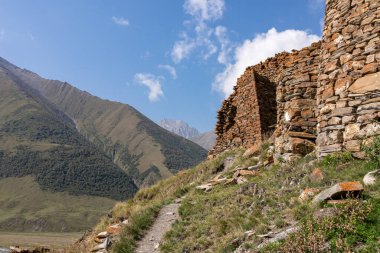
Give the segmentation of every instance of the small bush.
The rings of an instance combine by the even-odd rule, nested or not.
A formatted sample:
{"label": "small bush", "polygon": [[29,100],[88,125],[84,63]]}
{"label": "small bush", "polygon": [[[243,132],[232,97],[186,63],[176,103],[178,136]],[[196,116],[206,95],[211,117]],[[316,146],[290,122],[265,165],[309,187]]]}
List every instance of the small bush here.
{"label": "small bush", "polygon": [[361,148],[363,150],[370,161],[370,162],[375,163],[377,167],[380,166],[380,136],[378,136],[373,139],[373,141],[368,145],[362,145]]}
{"label": "small bush", "polygon": [[[309,217],[305,220],[298,232],[290,236],[281,244],[277,247],[279,252],[308,252],[312,253],[327,252],[352,252],[351,250],[359,246],[371,249],[375,249],[380,233],[380,229],[377,225],[379,221],[380,204],[376,201],[367,201],[353,200],[335,209],[335,216],[317,219]],[[374,251],[365,251],[368,252],[376,252]]]}
{"label": "small bush", "polygon": [[341,153],[335,153],[327,156],[322,159],[321,164],[324,166],[329,167],[333,167],[337,166],[341,164],[347,163],[353,160],[354,159],[351,153],[349,152],[343,152]]}

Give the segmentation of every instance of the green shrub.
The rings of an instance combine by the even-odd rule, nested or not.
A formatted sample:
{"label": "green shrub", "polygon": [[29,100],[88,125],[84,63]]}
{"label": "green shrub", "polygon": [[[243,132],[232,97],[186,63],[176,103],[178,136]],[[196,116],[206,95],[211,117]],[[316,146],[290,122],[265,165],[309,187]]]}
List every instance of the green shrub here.
{"label": "green shrub", "polygon": [[342,152],[340,153],[335,153],[327,156],[322,159],[321,164],[324,166],[329,167],[333,167],[337,166],[341,164],[347,163],[353,160],[354,159],[351,153],[349,152]]}
{"label": "green shrub", "polygon": [[373,141],[368,145],[362,145],[361,148],[365,153],[368,158],[371,162],[376,164],[377,168],[380,164],[380,136],[378,136],[373,139]]}
{"label": "green shrub", "polygon": [[[348,202],[336,208],[334,216],[316,219],[312,217],[308,217],[304,221],[299,232],[291,235],[281,244],[277,247],[279,252],[308,252],[312,253],[327,252],[352,252],[351,250],[357,247],[362,249],[375,250],[378,246],[378,240],[380,236],[380,218],[379,214],[380,210],[380,205],[379,201],[373,199],[368,201],[354,200]],[[272,252],[274,246],[270,246],[270,251],[268,247],[265,251]],[[362,251],[365,252],[377,252],[375,251]]]}

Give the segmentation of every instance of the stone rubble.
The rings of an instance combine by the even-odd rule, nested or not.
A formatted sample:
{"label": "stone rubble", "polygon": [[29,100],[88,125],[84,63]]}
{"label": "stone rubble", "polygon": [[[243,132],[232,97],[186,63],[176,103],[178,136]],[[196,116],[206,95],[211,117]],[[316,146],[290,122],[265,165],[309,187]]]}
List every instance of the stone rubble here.
{"label": "stone rubble", "polygon": [[240,169],[236,169],[231,179],[230,178],[222,177],[222,174],[219,174],[211,180],[203,184],[196,186],[196,189],[201,190],[205,192],[208,192],[212,190],[214,186],[222,184],[242,184],[248,182],[247,178],[246,177],[259,175],[257,170]]}
{"label": "stone rubble", "polygon": [[107,253],[112,244],[117,240],[118,236],[121,232],[124,226],[128,224],[128,219],[125,219],[120,222],[115,224],[109,225],[106,229],[106,231],[101,231],[103,232],[98,233],[94,239],[94,242],[97,244],[93,247],[91,252],[98,253]]}

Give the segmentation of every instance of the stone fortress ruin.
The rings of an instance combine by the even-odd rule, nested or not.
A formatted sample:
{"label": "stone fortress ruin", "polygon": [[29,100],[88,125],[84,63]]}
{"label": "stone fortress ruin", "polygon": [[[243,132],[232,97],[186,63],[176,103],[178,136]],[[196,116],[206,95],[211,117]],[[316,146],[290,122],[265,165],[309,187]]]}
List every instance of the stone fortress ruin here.
{"label": "stone fortress ruin", "polygon": [[280,53],[262,63],[247,68],[245,72],[238,80],[232,95],[224,101],[218,113],[216,126],[217,142],[210,154],[214,155],[229,149],[239,147],[248,148],[261,142],[267,134],[274,131],[275,143],[275,158],[289,161],[316,150],[318,156],[324,156],[333,152],[349,151],[359,158],[363,156],[360,147],[362,142],[380,134],[380,0],[326,0],[325,23],[322,40],[298,51]]}

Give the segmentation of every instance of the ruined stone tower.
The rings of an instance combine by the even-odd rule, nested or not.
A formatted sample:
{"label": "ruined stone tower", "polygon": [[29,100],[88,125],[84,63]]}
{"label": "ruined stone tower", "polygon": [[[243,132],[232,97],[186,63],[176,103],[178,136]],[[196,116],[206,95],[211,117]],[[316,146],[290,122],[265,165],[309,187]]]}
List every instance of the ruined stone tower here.
{"label": "ruined stone tower", "polygon": [[318,80],[317,102],[318,122],[318,129],[317,150],[322,155],[333,152],[346,150],[354,152],[360,157],[360,145],[363,140],[371,137],[380,134],[380,126],[379,122],[380,112],[380,75],[379,71],[380,55],[380,0],[327,0],[326,7],[325,23],[321,53],[320,74]]}
{"label": "ruined stone tower", "polygon": [[262,63],[247,68],[244,74],[239,78],[233,94],[224,102],[218,114],[218,120],[216,128],[217,142],[214,149],[210,151],[211,155],[236,147],[249,147],[260,142],[266,133],[274,131],[276,157],[291,160],[299,156],[304,155],[316,149],[320,157],[338,151],[351,151],[357,156],[361,157],[360,146],[362,141],[380,134],[380,68],[380,0],[327,0],[324,33],[321,41],[299,51],[278,54]]}

